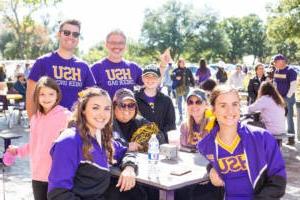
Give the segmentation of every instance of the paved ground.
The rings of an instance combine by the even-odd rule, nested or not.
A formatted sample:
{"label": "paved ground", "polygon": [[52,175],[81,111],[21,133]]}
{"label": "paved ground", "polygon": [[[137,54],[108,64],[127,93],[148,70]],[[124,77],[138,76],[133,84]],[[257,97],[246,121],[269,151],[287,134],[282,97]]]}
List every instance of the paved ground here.
{"label": "paved ground", "polygon": [[[3,191],[3,186],[5,187],[5,192],[6,200],[33,200],[32,194],[30,174],[29,165],[28,159],[20,160],[18,158],[14,166],[5,168],[4,179],[1,172],[0,177],[0,200],[4,200]],[[298,142],[295,147],[291,147],[284,145],[282,149],[283,153],[286,163],[288,178],[288,183],[286,191],[286,194],[283,199],[286,200],[300,200],[300,143]],[[1,132],[9,132],[18,133],[23,135],[23,137],[19,139],[13,141],[13,145],[20,145],[25,143],[28,139],[28,130],[20,126],[15,126],[10,130],[8,130],[3,116],[0,116],[0,128]],[[3,142],[4,141],[0,140],[0,150],[3,151]],[[5,184],[3,185],[3,180]]]}

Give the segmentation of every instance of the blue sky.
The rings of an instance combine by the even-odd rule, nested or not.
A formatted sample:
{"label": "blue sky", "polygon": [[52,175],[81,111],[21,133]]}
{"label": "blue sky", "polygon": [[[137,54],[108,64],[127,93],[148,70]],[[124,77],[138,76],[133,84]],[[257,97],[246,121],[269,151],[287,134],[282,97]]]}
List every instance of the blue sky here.
{"label": "blue sky", "polygon": [[[114,28],[121,28],[130,38],[138,40],[143,21],[144,11],[147,8],[156,8],[162,5],[162,4],[168,0],[86,0],[82,1],[78,0],[63,0],[63,2],[55,11],[59,13],[54,17],[61,18],[74,18],[79,19],[82,23],[82,32],[83,38],[80,43],[80,50],[86,50],[100,41],[104,40],[107,33]],[[254,13],[258,15],[265,20],[267,16],[267,13],[265,8],[267,3],[277,1],[265,0],[181,0],[181,2],[193,4],[195,8],[200,11],[208,7],[213,9],[221,18],[233,16],[239,17]]]}

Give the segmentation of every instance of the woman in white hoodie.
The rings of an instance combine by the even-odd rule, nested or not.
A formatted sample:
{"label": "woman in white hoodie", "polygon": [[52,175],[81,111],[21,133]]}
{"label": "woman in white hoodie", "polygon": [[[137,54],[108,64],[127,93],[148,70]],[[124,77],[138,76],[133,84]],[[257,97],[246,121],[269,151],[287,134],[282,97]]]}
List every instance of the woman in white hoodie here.
{"label": "woman in white hoodie", "polygon": [[261,111],[261,117],[262,121],[265,125],[266,129],[270,131],[273,135],[279,135],[285,132],[286,128],[285,121],[285,104],[283,99],[277,90],[271,82],[266,81],[262,83],[259,89],[258,94],[257,100],[252,104],[248,107],[249,112]]}

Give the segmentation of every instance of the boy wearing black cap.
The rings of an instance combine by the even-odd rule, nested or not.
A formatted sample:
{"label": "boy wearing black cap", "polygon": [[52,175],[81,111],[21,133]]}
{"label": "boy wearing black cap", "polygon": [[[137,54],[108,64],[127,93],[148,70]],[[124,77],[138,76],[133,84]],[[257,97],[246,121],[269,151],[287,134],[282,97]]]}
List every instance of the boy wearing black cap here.
{"label": "boy wearing black cap", "polygon": [[167,132],[171,130],[176,130],[175,117],[175,112],[174,107],[172,101],[169,97],[158,91],[158,87],[160,84],[161,79],[161,75],[160,71],[158,67],[154,65],[152,65],[145,67],[142,74],[142,78],[144,85],[144,89],[136,93],[135,96],[141,115],[151,122],[155,122],[159,128],[163,133],[167,143],[168,139]]}
{"label": "boy wearing black cap", "polygon": [[[274,76],[274,81],[276,88],[277,86],[278,91],[284,99],[288,110],[287,117],[288,133],[293,134],[295,134],[293,118],[294,110],[293,112],[293,107],[296,101],[295,98],[295,94],[297,87],[297,74],[292,68],[287,65],[287,60],[285,56],[281,54],[278,54],[273,57],[274,64],[276,68]],[[294,145],[295,141],[295,137],[289,137],[288,145]]]}

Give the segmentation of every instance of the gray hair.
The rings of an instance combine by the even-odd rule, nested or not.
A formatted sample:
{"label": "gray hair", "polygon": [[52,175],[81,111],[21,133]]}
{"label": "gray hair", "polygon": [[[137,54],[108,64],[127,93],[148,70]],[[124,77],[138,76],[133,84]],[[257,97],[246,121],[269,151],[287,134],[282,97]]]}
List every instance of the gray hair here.
{"label": "gray hair", "polygon": [[111,31],[107,34],[106,39],[106,43],[108,41],[111,35],[119,35],[123,37],[125,41],[125,44],[127,39],[126,36],[122,30],[118,29],[115,29]]}

